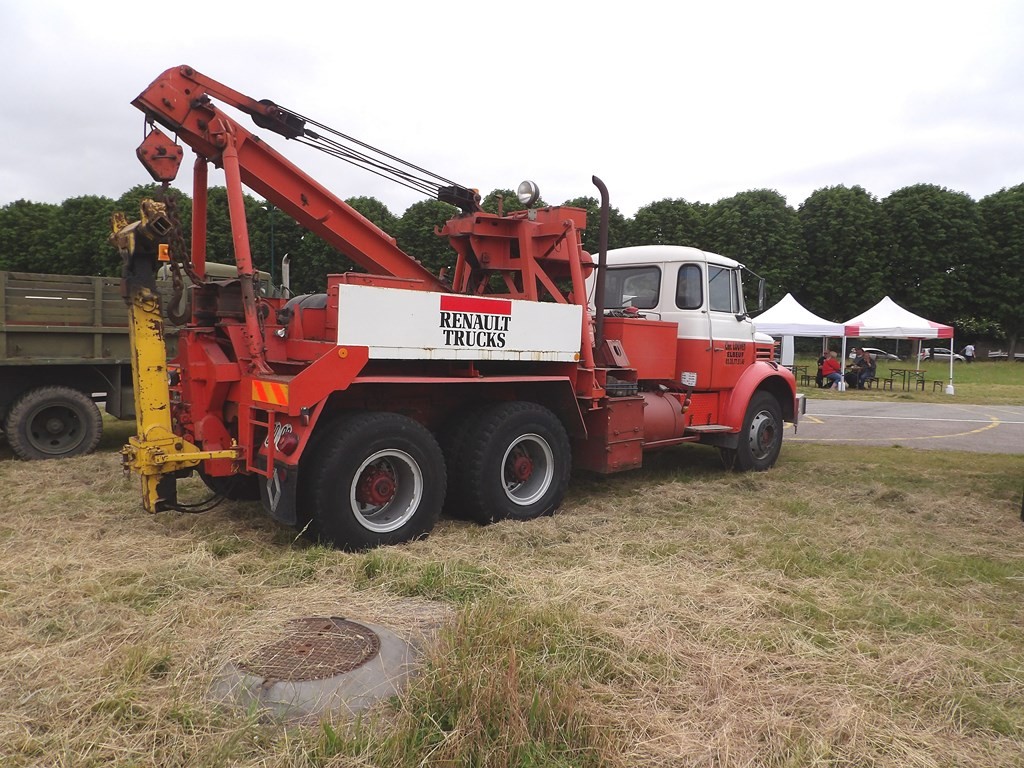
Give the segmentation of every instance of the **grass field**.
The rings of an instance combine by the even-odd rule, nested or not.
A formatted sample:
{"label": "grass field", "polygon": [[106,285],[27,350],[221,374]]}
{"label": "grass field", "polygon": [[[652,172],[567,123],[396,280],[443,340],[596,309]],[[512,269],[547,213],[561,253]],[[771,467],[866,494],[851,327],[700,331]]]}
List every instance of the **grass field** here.
{"label": "grass field", "polygon": [[[927,361],[920,362],[920,369],[924,372],[926,383],[925,391],[901,391],[897,382],[895,391],[885,390],[849,390],[843,393],[817,389],[812,381],[810,386],[801,386],[799,390],[812,397],[840,397],[886,401],[945,402],[1004,405],[1009,404],[1024,404],[1024,364],[1016,362],[1000,362],[954,363],[953,375],[954,395],[944,394],[944,386],[935,392],[931,382],[938,380],[946,383],[949,379],[949,362]],[[877,364],[877,378],[888,379],[890,367],[915,368],[915,361],[897,361],[879,360]],[[816,368],[816,358],[796,358],[796,365],[805,365],[812,376]]]}
{"label": "grass field", "polygon": [[[136,482],[123,479],[115,451],[130,427],[116,424],[95,456],[43,464],[0,460],[0,765],[7,766],[979,766],[1024,766],[1024,525],[1020,520],[1024,455],[959,454],[891,448],[787,444],[774,471],[749,476],[724,472],[712,450],[688,446],[660,453],[638,472],[608,478],[576,477],[563,507],[553,519],[485,527],[445,520],[427,541],[352,555],[312,546],[245,504],[227,504],[204,516],[146,515],[140,510]],[[287,619],[324,613],[375,622],[409,634],[434,621],[443,627],[412,687],[354,725],[338,720],[288,727],[266,721],[258,712],[223,709],[208,700],[209,682],[222,664],[279,635]]]}

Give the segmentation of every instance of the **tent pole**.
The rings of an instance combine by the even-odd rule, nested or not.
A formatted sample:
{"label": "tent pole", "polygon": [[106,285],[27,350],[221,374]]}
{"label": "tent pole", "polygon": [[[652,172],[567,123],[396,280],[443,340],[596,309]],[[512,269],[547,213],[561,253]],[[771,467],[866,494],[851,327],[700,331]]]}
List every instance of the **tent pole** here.
{"label": "tent pole", "polygon": [[953,376],[953,367],[955,350],[954,339],[952,335],[950,339],[949,374],[949,382],[945,390],[945,394],[950,395],[954,395]]}
{"label": "tent pole", "polygon": [[845,366],[846,368],[846,345],[847,337],[844,335],[842,339],[841,350],[842,348],[840,363],[840,371],[841,377],[838,383],[838,391],[846,391]]}

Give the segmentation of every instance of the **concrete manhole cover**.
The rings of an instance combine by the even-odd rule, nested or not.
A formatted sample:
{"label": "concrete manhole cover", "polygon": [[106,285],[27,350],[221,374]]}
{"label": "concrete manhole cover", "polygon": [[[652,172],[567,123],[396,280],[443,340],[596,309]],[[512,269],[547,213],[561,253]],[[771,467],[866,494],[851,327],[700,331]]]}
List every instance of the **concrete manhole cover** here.
{"label": "concrete manhole cover", "polygon": [[334,617],[311,617],[291,620],[286,624],[281,638],[252,653],[242,661],[227,664],[215,678],[211,692],[213,698],[226,703],[233,702],[243,707],[259,706],[275,717],[291,720],[301,719],[330,711],[357,714],[380,700],[397,694],[404,688],[416,666],[416,653],[409,643],[385,627]]}
{"label": "concrete manhole cover", "polygon": [[324,679],[356,669],[377,655],[380,649],[380,639],[374,631],[353,621],[335,617],[326,618],[312,617],[291,620],[288,624],[285,637],[258,651],[238,665],[244,672],[267,679],[290,681],[303,681]]}

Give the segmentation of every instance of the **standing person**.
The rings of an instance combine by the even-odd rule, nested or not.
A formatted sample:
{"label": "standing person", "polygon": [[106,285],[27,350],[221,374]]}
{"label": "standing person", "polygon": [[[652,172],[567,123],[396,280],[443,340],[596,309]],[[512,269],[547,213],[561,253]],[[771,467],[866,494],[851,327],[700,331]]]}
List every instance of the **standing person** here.
{"label": "standing person", "polygon": [[966,361],[968,363],[972,363],[975,356],[975,348],[973,344],[969,344],[964,347],[963,353]]}
{"label": "standing person", "polygon": [[823,380],[828,382],[826,386],[832,388],[838,388],[838,384],[842,379],[841,366],[837,358],[837,354],[834,350],[829,352],[822,365],[822,370]]}

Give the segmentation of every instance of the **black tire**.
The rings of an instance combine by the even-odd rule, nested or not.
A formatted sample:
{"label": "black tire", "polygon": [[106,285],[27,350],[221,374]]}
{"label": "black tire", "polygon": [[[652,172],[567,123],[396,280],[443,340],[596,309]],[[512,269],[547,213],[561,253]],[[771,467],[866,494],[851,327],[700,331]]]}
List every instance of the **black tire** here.
{"label": "black tire", "polygon": [[738,437],[739,441],[736,449],[721,449],[723,460],[730,467],[740,471],[765,471],[774,466],[780,453],[783,436],[783,424],[781,408],[775,397],[766,392],[757,392],[751,400],[745,415],[742,429]]}
{"label": "black tire", "polygon": [[396,413],[358,413],[339,420],[319,445],[320,455],[313,457],[309,491],[313,534],[337,547],[351,551],[401,543],[423,537],[432,530],[439,516],[445,495],[446,477],[442,452],[432,434],[418,422]]}
{"label": "black tire", "polygon": [[464,504],[462,513],[483,524],[507,519],[523,521],[554,513],[562,501],[568,485],[571,466],[571,449],[565,428],[550,410],[536,403],[517,401],[493,406],[483,412],[466,439],[463,450],[463,465],[458,469],[459,495]]}
{"label": "black tire", "polygon": [[466,510],[468,502],[464,492],[463,470],[468,458],[466,453],[468,438],[473,430],[479,423],[486,410],[493,406],[489,404],[472,406],[450,417],[438,434],[438,439],[444,455],[447,472],[447,491],[443,511],[447,516],[459,519],[471,519]]}
{"label": "black tire", "polygon": [[87,454],[95,449],[102,435],[102,420],[98,407],[87,394],[69,387],[47,386],[31,390],[21,396],[10,409],[5,420],[5,434],[12,449],[21,459],[32,460],[65,458]]}

